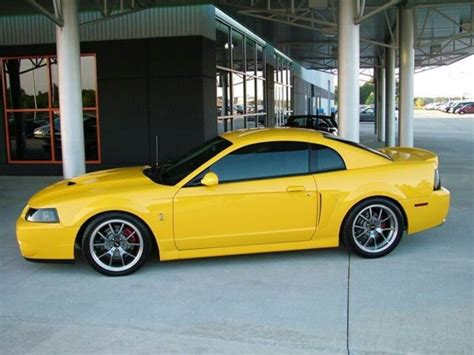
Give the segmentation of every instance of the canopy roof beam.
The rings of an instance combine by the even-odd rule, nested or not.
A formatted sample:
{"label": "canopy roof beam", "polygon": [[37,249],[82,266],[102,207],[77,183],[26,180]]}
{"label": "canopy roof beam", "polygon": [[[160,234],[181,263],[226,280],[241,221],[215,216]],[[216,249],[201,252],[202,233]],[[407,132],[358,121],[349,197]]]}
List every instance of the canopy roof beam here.
{"label": "canopy roof beam", "polygon": [[35,8],[41,13],[54,22],[57,26],[62,27],[64,26],[64,22],[62,16],[62,12],[60,11],[61,7],[57,2],[59,0],[52,0],[55,10],[56,14],[53,14],[45,8],[35,0],[26,0],[29,4]]}

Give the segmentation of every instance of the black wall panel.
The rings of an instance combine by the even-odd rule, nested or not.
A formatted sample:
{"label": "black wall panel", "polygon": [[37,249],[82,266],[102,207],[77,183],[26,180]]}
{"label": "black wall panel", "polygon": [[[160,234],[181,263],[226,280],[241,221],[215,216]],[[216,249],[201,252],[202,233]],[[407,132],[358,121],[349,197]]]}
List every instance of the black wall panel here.
{"label": "black wall panel", "polygon": [[157,78],[150,80],[149,85],[150,125],[150,138],[153,142],[150,148],[153,155],[155,148],[155,136],[158,136],[159,152],[159,156],[160,160],[167,160],[172,159],[186,152],[189,148],[200,144],[204,139],[204,135],[202,115],[202,86],[201,79],[197,78],[185,78]]}
{"label": "black wall panel", "polygon": [[108,79],[100,80],[99,97],[100,132],[102,152],[102,161],[107,164],[119,165],[140,164],[149,161],[148,146],[148,132],[149,126],[148,121],[147,98],[146,82],[145,78],[127,78],[123,79]]}

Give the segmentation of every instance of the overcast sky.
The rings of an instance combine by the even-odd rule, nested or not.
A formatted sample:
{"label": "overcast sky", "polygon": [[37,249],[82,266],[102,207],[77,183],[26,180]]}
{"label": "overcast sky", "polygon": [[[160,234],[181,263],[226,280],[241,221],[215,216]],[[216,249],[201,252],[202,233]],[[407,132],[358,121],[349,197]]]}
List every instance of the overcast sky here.
{"label": "overcast sky", "polygon": [[447,97],[454,96],[464,96],[474,98],[474,55],[471,56],[448,66],[445,66],[430,70],[421,73],[415,74],[415,97],[436,97],[443,96]]}

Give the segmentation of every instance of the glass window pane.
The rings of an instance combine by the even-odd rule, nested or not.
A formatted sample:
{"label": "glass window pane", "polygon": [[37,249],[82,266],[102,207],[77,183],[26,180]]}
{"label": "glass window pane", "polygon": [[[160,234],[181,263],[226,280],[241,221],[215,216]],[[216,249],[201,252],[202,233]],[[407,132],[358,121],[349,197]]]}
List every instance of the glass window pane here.
{"label": "glass window pane", "polygon": [[10,159],[22,161],[52,160],[50,145],[50,135],[49,112],[9,112],[7,116],[8,120],[8,130],[10,149]]}
{"label": "glass window pane", "polygon": [[292,85],[291,78],[291,65],[289,62],[287,70],[287,81],[288,85]]}
{"label": "glass window pane", "polygon": [[224,127],[224,123],[225,119],[218,118],[217,122],[218,134],[221,134],[227,131],[225,129]]}
{"label": "glass window pane", "polygon": [[[5,85],[3,79],[3,75],[0,74],[0,113],[3,113],[4,111],[4,105],[5,105],[4,101],[4,97],[3,92],[4,94],[4,89]],[[5,62],[1,61],[2,66],[0,69],[0,70],[4,71],[4,63]],[[2,120],[1,120],[3,123],[4,118],[2,114]],[[0,125],[2,124],[1,122]]]}
{"label": "glass window pane", "polygon": [[226,116],[231,115],[231,109],[230,86],[230,73],[223,70],[217,69],[216,78],[217,103],[217,116]]}
{"label": "glass window pane", "polygon": [[252,77],[246,77],[246,94],[247,98],[246,103],[246,109],[247,107],[246,113],[255,113],[256,111],[256,107],[255,86],[255,81],[256,79]]}
{"label": "glass window pane", "polygon": [[319,173],[324,172],[340,170],[345,170],[345,164],[341,157],[337,152],[330,148],[321,145],[311,144],[311,151],[310,166],[311,172]]}
{"label": "glass window pane", "polygon": [[255,42],[246,38],[246,73],[250,75],[256,75],[256,64],[255,66],[256,58],[256,51]]}
{"label": "glass window pane", "polygon": [[251,116],[247,117],[247,128],[255,128],[259,127],[258,122],[258,120],[256,116]]}
{"label": "glass window pane", "polygon": [[275,65],[273,72],[274,78],[274,82],[276,83],[278,82],[277,78],[278,80],[277,74],[278,60],[276,59],[278,59],[276,55],[274,55]]}
{"label": "glass window pane", "polygon": [[82,103],[84,108],[91,107],[89,108],[96,107],[96,93],[97,89],[96,80],[96,60],[95,56],[81,56],[81,70],[82,92]]}
{"label": "glass window pane", "polygon": [[[84,144],[85,149],[86,161],[98,161],[98,148],[97,125],[97,119],[95,110],[88,111],[83,111]],[[54,112],[54,142],[55,156],[56,160],[62,160],[61,139],[61,121],[59,112]]]}
{"label": "glass window pane", "polygon": [[292,88],[290,87],[288,87],[288,98],[287,96],[288,101],[287,106],[288,104],[288,111],[291,112],[292,112]]}
{"label": "glass window pane", "polygon": [[218,21],[216,23],[216,65],[223,67],[230,68],[230,56],[229,35],[230,30],[228,26]]}
{"label": "glass window pane", "polygon": [[51,76],[51,97],[52,107],[57,108],[59,107],[59,80],[58,73],[57,58],[53,57],[48,60],[50,60]]}
{"label": "glass window pane", "polygon": [[[82,93],[82,104],[84,108],[89,108],[96,107],[96,93],[97,89],[96,76],[96,61],[94,56],[81,56],[81,71]],[[51,74],[51,91],[52,107],[57,108],[59,107],[59,90],[57,58],[54,57],[50,58]]]}
{"label": "glass window pane", "polygon": [[264,69],[264,56],[263,47],[257,44],[257,76],[259,77],[263,77],[265,76]]}
{"label": "glass window pane", "polygon": [[308,144],[300,142],[283,142],[273,142],[253,144],[239,149],[221,159],[211,167],[211,171],[215,172],[219,177],[219,181],[224,182],[275,177],[304,174],[308,173]]}
{"label": "glass window pane", "polygon": [[233,30],[232,33],[232,42],[233,64],[233,69],[237,71],[244,71],[244,62],[243,64],[244,56],[244,38],[242,34],[238,32]]}
{"label": "glass window pane", "polygon": [[244,116],[238,116],[233,118],[233,125],[232,130],[237,130],[246,128],[245,125],[245,120]]}
{"label": "glass window pane", "polygon": [[257,112],[260,113],[264,113],[265,111],[264,91],[264,80],[260,80],[260,79],[256,81],[257,85],[257,93],[256,98]]}
{"label": "glass window pane", "polygon": [[7,99],[7,108],[18,109],[36,109],[47,108],[49,105],[48,88],[49,84],[47,62],[46,58],[29,58],[27,59],[8,59],[4,61],[4,68],[6,77]]}
{"label": "glass window pane", "polygon": [[242,75],[233,73],[232,75],[233,87],[233,114],[243,114],[244,112],[244,78]]}

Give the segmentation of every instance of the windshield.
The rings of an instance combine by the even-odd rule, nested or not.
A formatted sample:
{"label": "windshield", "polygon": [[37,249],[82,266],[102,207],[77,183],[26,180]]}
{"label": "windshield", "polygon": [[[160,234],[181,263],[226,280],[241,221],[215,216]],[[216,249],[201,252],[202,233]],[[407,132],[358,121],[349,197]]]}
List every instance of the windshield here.
{"label": "windshield", "polygon": [[155,182],[166,185],[174,185],[187,176],[193,171],[213,157],[233,144],[221,137],[216,137],[205,142],[174,161],[165,165],[158,169],[146,169],[145,174],[151,178]]}
{"label": "windshield", "polygon": [[321,134],[323,134],[325,138],[335,140],[364,150],[372,153],[382,157],[389,160],[393,161],[393,159],[389,156],[379,151],[366,146],[352,141],[346,140],[336,136],[324,133]]}

